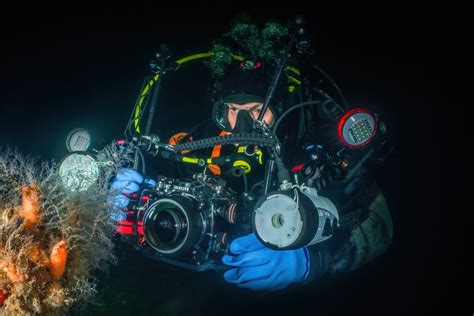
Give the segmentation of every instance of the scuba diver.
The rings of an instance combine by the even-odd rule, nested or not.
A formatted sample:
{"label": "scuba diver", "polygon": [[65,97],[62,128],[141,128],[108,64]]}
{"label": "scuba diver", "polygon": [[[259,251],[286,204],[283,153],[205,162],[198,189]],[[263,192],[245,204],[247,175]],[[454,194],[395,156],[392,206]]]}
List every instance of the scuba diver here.
{"label": "scuba diver", "polygon": [[[364,108],[346,108],[322,90],[319,85],[305,80],[306,73],[298,71],[282,62],[282,58],[271,60],[267,55],[255,53],[244,59],[233,60],[217,72],[210,119],[170,137],[168,144],[178,149],[172,159],[164,154],[175,170],[175,179],[199,179],[213,184],[208,186],[220,194],[212,209],[227,222],[223,223],[214,217],[209,220],[201,210],[199,220],[194,219],[195,214],[187,211],[190,188],[196,188],[195,184],[160,178],[152,179],[131,167],[118,170],[110,189],[116,195],[113,204],[132,213],[139,208],[129,207],[132,202],[153,199],[136,193],[158,187],[169,193],[172,187],[183,192],[179,198],[168,198],[160,204],[149,205],[142,218],[129,225],[141,234],[140,244],[148,243],[153,254],[144,250],[144,254],[162,261],[188,267],[180,258],[186,251],[195,254],[203,249],[207,259],[213,251],[222,254],[213,262],[224,271],[224,280],[242,288],[275,291],[293,285],[304,284],[328,275],[353,270],[370,261],[387,250],[392,240],[393,230],[389,208],[382,192],[370,171],[370,162],[378,159],[386,137],[386,127],[378,115]],[[249,145],[237,135],[250,135],[258,127],[265,137],[274,133],[278,138],[278,158],[273,157],[275,152],[265,150],[266,143]],[[209,139],[209,146],[192,148],[192,144],[201,139]],[[279,189],[273,184],[272,175],[276,173],[281,179]],[[204,233],[221,225],[226,233]],[[297,219],[284,212],[299,207]],[[298,106],[293,109],[290,105],[303,104],[306,99],[315,106]],[[211,239],[206,234],[220,241],[206,248]],[[224,199],[232,200],[221,209],[219,205]],[[222,50],[212,52],[211,56],[222,56]],[[262,224],[268,217],[271,225]],[[284,161],[289,170],[280,167]],[[219,144],[219,138],[227,141]],[[197,265],[205,266],[201,260]],[[224,186],[226,193],[221,193]]]}

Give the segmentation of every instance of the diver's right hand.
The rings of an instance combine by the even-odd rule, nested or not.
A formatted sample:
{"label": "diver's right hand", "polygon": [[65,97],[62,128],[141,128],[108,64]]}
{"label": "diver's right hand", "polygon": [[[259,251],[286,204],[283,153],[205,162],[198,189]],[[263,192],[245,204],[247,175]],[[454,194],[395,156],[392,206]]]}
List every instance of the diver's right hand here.
{"label": "diver's right hand", "polygon": [[119,208],[125,208],[128,204],[130,200],[123,194],[128,194],[135,193],[139,190],[141,185],[145,184],[146,185],[153,186],[157,183],[153,180],[145,177],[135,170],[128,168],[123,168],[118,171],[110,186],[110,191],[113,195],[108,198],[108,203]]}

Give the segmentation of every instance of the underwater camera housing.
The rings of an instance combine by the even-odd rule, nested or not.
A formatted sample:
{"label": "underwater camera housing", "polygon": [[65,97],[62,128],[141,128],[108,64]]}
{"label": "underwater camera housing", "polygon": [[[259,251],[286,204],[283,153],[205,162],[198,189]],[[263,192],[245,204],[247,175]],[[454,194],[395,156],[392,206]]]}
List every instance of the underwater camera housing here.
{"label": "underwater camera housing", "polygon": [[155,187],[145,189],[138,193],[130,195],[131,201],[127,208],[127,219],[119,222],[117,230],[125,241],[131,244],[142,254],[151,259],[198,271],[224,269],[220,259],[228,251],[229,243],[234,237],[251,231],[251,215],[243,212],[243,202],[239,201],[238,197],[228,192],[224,181],[202,174],[195,174],[192,180],[180,180],[162,177],[158,178]]}

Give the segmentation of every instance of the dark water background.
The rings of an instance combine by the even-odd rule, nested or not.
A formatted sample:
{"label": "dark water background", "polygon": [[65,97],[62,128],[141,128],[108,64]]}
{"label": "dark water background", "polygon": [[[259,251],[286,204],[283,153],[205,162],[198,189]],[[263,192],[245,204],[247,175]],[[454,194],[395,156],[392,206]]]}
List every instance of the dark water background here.
{"label": "dark water background", "polygon": [[[67,133],[74,128],[83,126],[103,141],[121,137],[153,53],[165,42],[177,57],[207,50],[214,39],[224,31],[227,24],[236,14],[246,12],[263,22],[266,18],[288,19],[301,10],[311,22],[319,64],[335,78],[352,104],[377,106],[390,117],[396,132],[394,140],[397,150],[380,172],[379,179],[393,213],[395,229],[394,243],[389,251],[372,263],[350,274],[294,290],[271,294],[240,290],[224,283],[221,274],[212,272],[196,273],[139,257],[123,249],[119,250],[120,264],[107,275],[100,275],[98,304],[86,309],[89,315],[267,315],[353,315],[418,314],[437,309],[438,304],[447,304],[442,283],[455,279],[454,274],[440,273],[443,258],[456,256],[442,237],[440,218],[440,150],[447,138],[435,105],[442,101],[448,72],[459,55],[453,53],[454,46],[467,44],[468,36],[466,25],[470,12],[458,7],[448,8],[414,3],[408,6],[316,5],[314,9],[305,8],[251,7],[225,10],[210,6],[184,12],[178,9],[116,8],[82,10],[56,14],[23,15],[2,21],[2,44],[0,64],[0,145],[16,146],[20,151],[58,160],[66,153],[64,143]],[[210,106],[191,98],[178,108],[182,116],[168,103],[166,120],[159,111],[156,123],[165,131],[203,119],[210,113]],[[192,77],[182,81],[179,92],[187,97],[202,81]],[[457,103],[451,98],[449,107]]]}

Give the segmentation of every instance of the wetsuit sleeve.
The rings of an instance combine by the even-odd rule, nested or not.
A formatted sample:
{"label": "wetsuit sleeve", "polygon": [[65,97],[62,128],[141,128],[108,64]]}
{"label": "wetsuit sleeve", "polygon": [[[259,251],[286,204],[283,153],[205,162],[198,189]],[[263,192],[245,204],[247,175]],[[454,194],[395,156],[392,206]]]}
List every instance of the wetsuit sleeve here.
{"label": "wetsuit sleeve", "polygon": [[353,270],[362,265],[372,260],[387,250],[391,243],[393,236],[393,225],[392,220],[386,199],[382,193],[379,194],[369,207],[369,217],[360,225],[352,231],[351,239],[350,241],[354,246],[354,257],[351,266],[348,270]]}
{"label": "wetsuit sleeve", "polygon": [[310,266],[310,271],[305,283],[328,274],[334,274],[338,272],[351,271],[372,260],[386,251],[389,247],[391,243],[393,235],[393,224],[388,205],[383,194],[379,189],[378,193],[368,206],[368,216],[359,224],[349,229],[342,228],[329,240],[320,244],[309,246]]}

